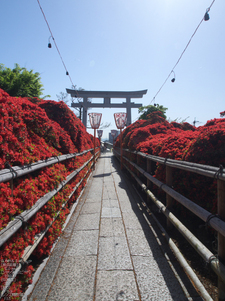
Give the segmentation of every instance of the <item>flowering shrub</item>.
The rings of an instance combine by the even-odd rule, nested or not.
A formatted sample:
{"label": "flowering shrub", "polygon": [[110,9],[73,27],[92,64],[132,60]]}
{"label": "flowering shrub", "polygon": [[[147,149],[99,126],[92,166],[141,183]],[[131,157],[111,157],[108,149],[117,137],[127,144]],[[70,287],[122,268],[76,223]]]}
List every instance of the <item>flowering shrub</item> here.
{"label": "flowering shrub", "polygon": [[[197,128],[191,125],[186,122],[181,124],[174,122],[170,123],[155,113],[148,114],[148,120],[139,120],[126,128],[123,132],[123,147],[132,151],[135,150],[161,157],[192,162],[219,167],[221,165],[225,166],[225,118],[221,119],[214,119],[209,121],[203,126]],[[173,188],[212,213],[216,213],[217,207],[217,201],[216,180],[191,173],[177,170],[174,170],[173,177]],[[155,177],[165,183],[165,167],[156,163]],[[118,137],[115,145],[119,148],[120,142],[120,137]]]}
{"label": "flowering shrub", "polygon": [[[16,166],[21,166],[63,154],[74,153],[93,148],[93,136],[87,133],[84,126],[68,107],[62,102],[46,101],[34,98],[11,97],[4,91],[0,89],[0,169]],[[91,158],[91,152],[81,156],[55,164],[32,173],[13,180],[13,186],[11,182],[0,183],[0,230],[7,226],[8,223],[25,210],[30,209],[37,201],[40,198],[50,191],[54,190],[67,176],[82,165]],[[26,247],[33,244],[35,235],[46,229],[49,224],[52,223],[57,213],[68,199],[74,188],[81,181],[90,167],[90,163],[62,189],[28,221],[28,223],[13,235],[2,247],[0,255],[0,287],[2,289],[7,279],[15,266],[5,264],[10,262],[17,265]],[[52,225],[44,238],[35,250],[34,254],[38,257],[48,255],[54,242],[61,232],[63,224],[69,211],[70,206],[74,203],[85,184],[85,178],[82,183],[73,195]],[[30,282],[33,270],[30,264],[17,279],[10,288],[9,293],[12,300],[17,300],[19,295],[23,290],[24,285]]]}

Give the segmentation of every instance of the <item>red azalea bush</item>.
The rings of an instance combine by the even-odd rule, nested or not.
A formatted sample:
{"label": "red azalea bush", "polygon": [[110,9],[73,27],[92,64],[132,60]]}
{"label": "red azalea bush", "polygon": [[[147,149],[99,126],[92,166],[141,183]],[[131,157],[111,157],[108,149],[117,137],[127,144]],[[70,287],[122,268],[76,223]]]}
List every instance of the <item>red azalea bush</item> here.
{"label": "red azalea bush", "polygon": [[[0,89],[0,168],[10,168],[14,166],[21,166],[63,154],[74,153],[93,148],[93,137],[86,132],[85,128],[81,122],[63,102],[46,101],[35,98],[10,97],[7,93]],[[54,190],[66,177],[76,169],[82,166],[85,162],[91,158],[91,152],[87,154],[55,164],[32,173],[13,180],[13,188],[10,182],[0,183],[0,230],[7,226],[8,223],[25,210],[30,209],[35,203],[40,198],[50,191]],[[68,198],[74,188],[86,174],[91,164],[88,165],[75,177],[66,185],[26,224],[24,229],[22,228],[7,241],[2,247],[0,255],[0,287],[3,287],[10,273],[16,267],[9,263],[17,264],[22,256],[25,248],[29,245],[33,244],[35,236],[46,228],[53,220],[56,214]],[[54,222],[44,238],[35,250],[35,256],[40,257],[43,255],[48,255],[54,242],[61,232],[63,224],[69,211],[70,205],[75,201],[85,184],[85,179],[68,202],[65,208]],[[9,292],[13,300],[17,300],[16,294],[20,294],[23,290],[24,284],[29,283],[32,273],[32,266],[28,266],[17,280],[11,287]]]}
{"label": "red azalea bush", "polygon": [[[209,121],[203,126],[197,128],[185,122],[181,124],[174,122],[169,123],[155,112],[148,115],[148,120],[139,120],[126,128],[123,132],[123,147],[133,151],[135,150],[149,154],[162,157],[192,162],[219,167],[221,165],[225,166],[225,119],[214,119]],[[174,170],[173,177],[173,185],[174,189],[211,212],[215,213],[217,200],[216,180],[191,173],[183,172],[185,171]],[[154,176],[165,183],[165,167],[157,163]],[[117,148],[120,144],[120,138],[118,137],[116,143]]]}
{"label": "red azalea bush", "polygon": [[53,101],[42,101],[39,105],[40,107],[44,109],[49,119],[58,123],[62,129],[64,129],[70,137],[73,143],[77,148],[79,152],[93,147],[92,138],[86,133],[86,129],[82,123],[80,121],[74,114],[65,104],[65,103],[61,101],[55,106],[55,102]]}

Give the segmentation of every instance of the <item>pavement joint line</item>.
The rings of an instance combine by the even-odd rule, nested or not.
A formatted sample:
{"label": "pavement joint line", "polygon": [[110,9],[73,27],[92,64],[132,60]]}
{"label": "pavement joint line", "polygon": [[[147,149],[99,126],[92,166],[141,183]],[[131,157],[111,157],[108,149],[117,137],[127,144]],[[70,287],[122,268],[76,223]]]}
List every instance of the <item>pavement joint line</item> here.
{"label": "pavement joint line", "polygon": [[[64,256],[69,244],[76,225],[79,217],[81,214],[82,209],[85,203],[86,203],[87,197],[86,197],[80,209],[79,208],[79,213],[74,223],[69,235],[66,246],[64,249],[63,253],[60,257],[60,260],[56,271],[55,272],[55,276],[54,274],[53,280],[51,284],[47,294],[46,295],[46,301],[48,300],[48,297],[54,284],[56,277],[58,273],[58,271],[61,265],[62,259],[63,261]],[[90,189],[91,185],[89,185],[89,190],[86,191],[86,196],[88,196],[88,193]],[[91,179],[91,183],[93,180],[93,176]],[[60,237],[58,241],[59,243],[60,239]],[[77,208],[78,207],[76,207],[75,212]],[[66,229],[65,227],[64,232]],[[69,222],[68,223],[69,225]]]}
{"label": "pavement joint line", "polygon": [[122,269],[100,269],[97,271],[116,271],[114,272],[122,271],[126,271],[133,272],[133,269],[124,269],[120,268]]}
{"label": "pavement joint line", "polygon": [[[99,251],[100,245],[100,237],[110,237],[108,236],[100,236],[101,230],[102,212],[102,205],[101,207],[100,220],[99,231],[98,248],[97,257],[96,272],[96,276],[95,281],[96,279],[95,286],[95,291],[93,301],[98,300],[96,300],[97,286],[97,277],[98,271],[132,271],[133,273],[133,269],[116,269],[118,268],[112,269],[99,269],[98,266]],[[107,189],[107,185],[105,185],[104,178],[103,179],[103,186],[102,195],[101,206],[103,203],[103,194],[105,189]],[[107,167],[111,169],[111,164],[106,164],[106,159],[104,162],[104,171]],[[116,254],[115,251],[116,246],[115,235],[113,235],[114,245],[114,255]],[[114,257],[114,261],[115,267],[117,266],[116,257],[115,255]],[[113,179],[112,172],[110,172],[110,176],[111,176],[115,187],[114,177]],[[114,286],[118,287],[117,280],[116,278],[116,285]],[[112,228],[114,228],[114,226],[112,223]],[[103,217],[106,218],[110,218],[108,217]],[[117,199],[118,201],[118,196]]]}
{"label": "pavement joint line", "polygon": [[[99,226],[98,240],[97,251],[97,256],[96,263],[95,278],[93,292],[94,290],[93,295],[93,301],[97,300],[96,299],[97,280],[98,265],[99,253],[99,247],[100,249],[99,243],[100,239],[101,223],[102,206],[102,201],[104,189],[104,185],[103,186],[102,184],[102,188],[101,205],[100,211]],[[104,162],[103,171],[104,173],[105,163],[105,159]],[[104,176],[103,178],[103,184],[104,184]]]}
{"label": "pavement joint line", "polygon": [[[137,278],[134,267],[133,259],[132,257],[129,243],[126,229],[123,217],[123,213],[122,211],[120,202],[116,187],[115,182],[114,176],[112,174],[115,190],[117,197],[118,201],[121,214],[122,220],[123,225],[126,239],[128,248],[129,249],[129,253],[133,270],[132,270],[133,272],[136,284],[138,293],[139,301],[141,301],[141,294],[137,279]],[[122,171],[120,171],[118,165],[117,165],[119,176],[121,172],[122,174]],[[112,170],[112,164],[111,166],[111,172]]]}
{"label": "pavement joint line", "polygon": [[[71,219],[68,223],[68,227],[64,228],[61,236],[62,240],[60,246],[62,253],[51,275],[52,283],[49,282],[45,291],[43,301],[52,300],[52,295],[55,287],[58,283],[61,290],[61,283],[57,282],[61,273],[60,269],[64,265],[64,261],[69,257],[82,258],[83,256],[84,262],[91,262],[91,285],[89,285],[89,295],[92,301],[98,301],[105,288],[104,283],[108,289],[108,282],[104,282],[104,277],[109,275],[112,279],[113,287],[113,293],[117,300],[119,289],[121,285],[120,277],[123,283],[128,274],[132,280],[131,291],[135,293],[135,300],[148,300],[142,284],[140,274],[139,267],[135,267],[139,261],[148,264],[146,259],[151,257],[145,254],[134,254],[132,241],[137,233],[130,230],[139,231],[140,228],[126,227],[127,218],[131,217],[126,207],[130,203],[135,207],[134,211],[137,217],[142,216],[141,220],[146,224],[145,231],[150,231],[153,238],[159,246],[161,257],[166,257],[165,265],[167,263],[178,281],[186,296],[188,296],[189,290],[188,288],[185,293],[186,285],[181,278],[181,283],[176,276],[180,277],[179,271],[173,261],[177,262],[164,245],[164,238],[159,231],[146,207],[141,200],[142,200],[135,186],[130,188],[129,183],[120,167],[114,156],[107,157],[103,154],[103,163],[96,165],[96,170],[92,172],[89,183],[85,193],[80,201]],[[89,237],[93,235],[91,231],[95,231],[95,251],[90,249],[91,253],[85,254],[80,251],[77,253],[66,255],[73,241],[73,233],[78,238],[81,232],[85,232],[83,237]],[[77,224],[81,216],[85,216],[89,220],[93,214],[96,214],[95,226],[90,222],[90,229],[76,229]],[[82,213],[84,207],[88,202],[92,193],[96,195],[96,199],[99,204],[97,212],[92,212],[95,206],[92,206],[90,212]],[[112,264],[107,265],[108,257],[104,257],[103,239],[108,237],[110,244],[106,246],[111,250],[112,260]],[[118,243],[126,248],[126,259],[121,260],[122,257],[117,258],[116,246]],[[104,217],[104,208],[108,208],[112,215],[114,208],[117,208],[120,213],[121,217],[107,216]],[[76,291],[74,278],[70,277],[71,289],[69,285],[66,291],[71,291],[70,298]],[[58,252],[56,252],[54,257],[52,263],[57,259]],[[152,274],[151,262],[148,268]],[[123,189],[127,189],[128,199]],[[163,288],[159,287],[160,294]],[[62,295],[60,301],[66,296]],[[119,279],[114,275],[119,274]],[[89,241],[85,239],[80,242]],[[114,205],[118,202],[118,207]],[[90,235],[85,233],[90,231]],[[120,263],[126,262],[125,265]],[[80,291],[83,292],[82,286]],[[110,198],[113,194],[114,198]],[[118,239],[121,235],[122,239]],[[181,286],[183,282],[184,288]],[[102,221],[109,220],[106,222]],[[88,269],[90,270],[89,264]]]}
{"label": "pavement joint line", "polygon": [[[145,215],[144,213],[144,215],[145,219],[148,224],[150,229],[155,237],[163,255],[164,256],[176,278],[180,285],[184,293],[188,300],[193,300],[188,291],[184,283],[180,277],[173,264],[173,262],[176,263],[177,261],[175,257],[174,260],[171,260],[164,247],[159,237],[155,231],[151,223]],[[136,192],[139,196],[142,201],[142,198],[135,187],[134,188]],[[146,206],[147,208],[147,205]],[[149,215],[150,217],[150,214]]]}
{"label": "pavement joint line", "polygon": [[[35,274],[37,273],[36,280],[29,286],[24,295],[22,300],[24,301],[30,299],[30,298],[35,290],[36,286],[38,285],[39,279],[44,271],[46,267],[52,253],[56,248],[57,244],[59,243],[61,238],[68,240],[68,244],[73,231],[71,229],[67,232],[65,231],[67,226],[71,221],[72,223],[72,217],[73,213],[77,210],[79,210],[78,208],[82,201],[82,197],[85,191],[85,187],[83,189],[79,197],[78,196],[78,201],[73,204],[71,211],[68,216],[64,224],[62,229],[62,233],[59,238],[55,241],[51,250],[51,254],[46,258],[45,258],[43,262],[37,270],[34,275],[34,276],[33,280],[35,278]],[[54,274],[53,281],[56,275],[62,259],[62,256],[60,256],[61,259],[58,265],[58,267]],[[88,183],[91,177],[92,172],[87,178],[87,183]],[[48,291],[48,294],[50,290],[52,285],[51,285]],[[80,209],[81,210],[83,205],[82,205]],[[46,299],[48,295],[47,293],[46,297]],[[67,248],[65,247],[64,251]],[[83,201],[84,205],[85,201]]]}

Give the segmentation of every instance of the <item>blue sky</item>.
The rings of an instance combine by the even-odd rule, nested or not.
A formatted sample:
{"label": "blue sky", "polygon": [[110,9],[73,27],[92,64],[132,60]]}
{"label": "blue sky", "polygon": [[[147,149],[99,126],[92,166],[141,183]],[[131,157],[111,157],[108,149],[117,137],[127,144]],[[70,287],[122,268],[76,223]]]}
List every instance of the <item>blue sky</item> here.
{"label": "blue sky", "polygon": [[[202,23],[180,61],[174,70],[177,80],[173,83],[168,80],[153,102],[153,98],[173,68],[212,1],[204,0],[104,0],[39,0],[49,24],[56,42],[72,80],[73,84],[86,90],[132,91],[148,89],[147,94],[141,99],[132,100],[145,105],[156,103],[168,108],[166,116],[171,120],[186,121],[192,124],[195,118],[198,122],[197,126],[204,125],[208,120],[220,117],[219,113],[225,110],[225,21],[224,15],[225,9],[225,2],[220,0],[215,1],[209,13],[211,19]],[[71,83],[52,40],[52,49],[47,48],[50,34],[38,4],[37,0],[0,0],[0,7],[1,14],[0,23],[0,33],[1,39],[0,60],[6,67],[13,68],[15,63],[40,73],[45,94],[50,94],[52,100],[57,100],[56,95],[71,87]],[[118,112],[122,109],[95,109],[90,111],[103,113],[102,119],[103,123],[111,122],[111,126],[104,130],[103,138],[107,137],[110,130],[116,128],[113,117],[114,112]],[[136,120],[139,115],[137,109],[132,109],[132,121]],[[94,130],[88,130],[91,134]]]}

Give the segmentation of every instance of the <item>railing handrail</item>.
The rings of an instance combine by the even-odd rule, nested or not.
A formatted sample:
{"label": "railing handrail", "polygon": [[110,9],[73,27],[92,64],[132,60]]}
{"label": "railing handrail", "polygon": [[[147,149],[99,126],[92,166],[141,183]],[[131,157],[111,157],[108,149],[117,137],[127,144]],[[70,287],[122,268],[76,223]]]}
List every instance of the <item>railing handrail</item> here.
{"label": "railing handrail", "polygon": [[[46,194],[35,203],[29,210],[25,211],[8,224],[5,228],[0,231],[0,246],[9,239],[12,235],[16,233],[23,224],[25,221],[25,223],[35,214],[59,191],[72,179],[83,169],[91,162],[94,156],[90,156],[92,157],[86,161],[81,167],[77,169],[67,176],[66,180],[61,182],[58,187]],[[58,211],[49,225],[40,233],[36,234],[34,244],[25,248],[24,253],[19,263],[10,276],[7,280],[3,289],[0,293],[0,297],[2,297],[10,286],[19,272],[23,266],[23,263],[26,262],[29,257],[35,249],[49,229],[57,218],[70,199],[82,182],[87,175],[91,168],[91,166],[86,172],[82,179],[75,186],[69,196],[67,200],[63,203],[61,207]],[[88,150],[71,156],[73,157],[87,153],[94,149],[90,149]],[[99,157],[100,150],[96,153]],[[66,154],[67,158],[63,160],[69,159]],[[53,164],[52,160],[50,165]],[[58,163],[58,161],[54,163]]]}
{"label": "railing handrail", "polygon": [[181,169],[187,171],[193,172],[199,174],[213,178],[219,179],[225,181],[225,169],[222,165],[218,167],[196,163],[185,161],[172,159],[146,154],[142,152],[136,151],[131,151],[128,149],[123,149],[123,151],[125,151],[150,159],[155,162],[160,163],[166,166],[169,166],[175,168]]}
{"label": "railing handrail", "polygon": [[[138,166],[138,165],[132,162],[125,157],[122,157],[127,161],[134,167],[143,175],[153,183],[165,192],[171,196],[177,201],[190,211],[206,222],[211,215],[211,213],[182,195],[174,190],[170,187],[164,183],[160,181]],[[212,228],[213,228],[218,232],[225,236],[225,222],[221,220],[218,216],[215,215],[213,219],[210,220],[210,224]]]}
{"label": "railing handrail", "polygon": [[[166,206],[156,198],[146,185],[142,183],[135,173],[131,171],[129,167],[124,164],[126,168],[135,179],[142,189],[151,199],[160,210],[167,218],[167,221],[170,221],[185,238],[211,267],[218,276],[219,281],[225,282],[225,267],[221,260],[219,259],[209,250],[186,228],[175,216],[170,210],[169,202]],[[146,171],[130,160],[124,156],[122,156],[123,160],[127,161],[130,165],[134,167],[137,172],[142,174],[149,181],[156,185],[174,199],[176,200],[196,215],[202,219],[208,224],[210,219],[210,226],[216,230],[221,237],[225,237],[225,222],[216,215],[213,215],[209,212],[185,197],[177,192],[167,185],[167,182],[163,183],[148,173],[149,164],[147,164],[147,171]],[[160,157],[153,156],[141,153],[142,152],[134,152],[127,150],[122,149],[124,151],[138,155],[140,155],[146,158],[168,166],[168,169],[172,168],[171,163],[177,162],[178,160],[167,159]],[[205,170],[208,167],[207,175],[205,175],[211,177],[208,172],[215,171],[215,168],[211,166],[206,166],[203,165]],[[216,177],[217,181],[223,183],[219,180],[224,180],[223,172],[223,168],[220,167],[219,171],[222,178]],[[194,165],[194,170],[196,167],[201,170],[201,164],[190,163]],[[176,166],[176,168],[185,169],[182,167],[186,167],[188,162],[184,162],[186,163],[180,166]],[[118,156],[120,160],[121,154],[114,149],[114,151]],[[187,171],[199,173],[192,169]],[[172,161],[174,162],[169,162],[169,166],[167,161]],[[137,157],[137,161],[139,161],[138,156]],[[218,170],[217,173],[218,176]]]}
{"label": "railing handrail", "polygon": [[[63,203],[63,204],[56,214],[52,222],[41,232],[35,235],[34,242],[33,244],[26,247],[24,251],[24,253],[18,265],[11,275],[10,274],[10,278],[7,281],[3,289],[0,294],[0,297],[4,296],[5,293],[12,283],[20,271],[23,267],[23,264],[27,262],[28,259],[48,231],[60,214],[63,209],[66,205],[81,183],[82,183],[83,179],[81,179],[76,185],[73,189],[72,193],[70,195],[65,203]],[[85,175],[85,176],[88,174],[88,170]]]}
{"label": "railing handrail", "polygon": [[80,156],[93,150],[93,147],[92,149],[86,150],[80,153],[66,154],[55,157],[51,157],[45,160],[40,160],[36,162],[22,166],[14,166],[8,169],[4,169],[0,171],[0,183],[6,182],[21,176],[28,174],[37,170],[51,165],[57,163],[73,158],[77,156]]}
{"label": "railing handrail", "polygon": [[58,187],[51,191],[47,193],[43,196],[28,210],[23,211],[20,215],[16,216],[13,221],[10,221],[7,226],[0,231],[0,247],[14,234],[20,229],[23,224],[24,223],[25,223],[32,217],[54,196],[74,177],[92,160],[93,156],[88,160],[82,166],[74,171],[69,175],[67,176],[66,180],[62,181],[58,186]]}

